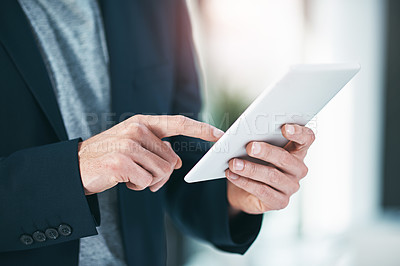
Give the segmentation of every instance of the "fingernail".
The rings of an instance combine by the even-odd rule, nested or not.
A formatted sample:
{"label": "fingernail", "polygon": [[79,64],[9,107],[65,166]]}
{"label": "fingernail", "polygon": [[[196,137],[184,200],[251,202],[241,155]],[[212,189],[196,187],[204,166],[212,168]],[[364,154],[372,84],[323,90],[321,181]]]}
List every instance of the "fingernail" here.
{"label": "fingernail", "polygon": [[222,137],[224,134],[225,133],[221,130],[217,128],[214,128],[213,131],[213,135],[218,138]]}
{"label": "fingernail", "polygon": [[239,176],[231,172],[228,172],[228,177],[233,180],[237,180],[239,177]]}
{"label": "fingernail", "polygon": [[287,133],[291,135],[293,135],[295,133],[295,129],[293,125],[286,125],[285,128]]}
{"label": "fingernail", "polygon": [[259,153],[260,153],[261,149],[261,147],[259,143],[255,142],[253,142],[251,152],[254,156],[255,155]]}
{"label": "fingernail", "polygon": [[234,159],[234,169],[237,170],[243,170],[244,166],[244,162],[242,160],[238,159]]}

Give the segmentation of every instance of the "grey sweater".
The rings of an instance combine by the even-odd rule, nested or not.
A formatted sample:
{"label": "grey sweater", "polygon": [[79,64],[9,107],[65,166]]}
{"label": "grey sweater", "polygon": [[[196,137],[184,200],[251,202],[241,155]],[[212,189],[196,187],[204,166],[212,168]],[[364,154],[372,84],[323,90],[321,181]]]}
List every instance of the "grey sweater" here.
{"label": "grey sweater", "polygon": [[[108,56],[100,12],[96,0],[18,0],[30,23],[43,56],[57,99],[69,139],[79,138],[86,139],[106,129],[108,125],[107,118],[110,111],[110,83],[108,69]],[[79,261],[80,265],[125,265],[122,241],[119,228],[117,192],[115,188],[98,194],[102,220],[101,225],[98,229],[99,235],[81,239]]]}

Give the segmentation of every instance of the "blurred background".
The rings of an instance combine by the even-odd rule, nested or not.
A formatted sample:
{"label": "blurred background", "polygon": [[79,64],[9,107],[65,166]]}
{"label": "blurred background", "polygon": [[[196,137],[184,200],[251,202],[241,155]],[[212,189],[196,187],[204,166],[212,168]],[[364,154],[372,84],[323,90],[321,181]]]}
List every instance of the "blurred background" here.
{"label": "blurred background", "polygon": [[400,142],[397,138],[400,127],[397,117],[400,112],[400,32],[400,0],[187,0],[191,16],[198,59],[198,66],[201,73],[204,101],[203,119],[225,130],[263,89],[283,73],[289,65],[299,63],[321,63],[360,62],[362,71],[319,113],[310,126],[315,130],[317,137],[306,159],[310,174],[301,183],[302,187],[285,210],[265,214],[262,230],[254,244],[244,256],[223,253],[204,243],[185,237],[169,222],[169,246],[168,261],[169,265],[203,266],[210,265],[330,266],[355,266],[400,266],[400,176],[398,169]]}

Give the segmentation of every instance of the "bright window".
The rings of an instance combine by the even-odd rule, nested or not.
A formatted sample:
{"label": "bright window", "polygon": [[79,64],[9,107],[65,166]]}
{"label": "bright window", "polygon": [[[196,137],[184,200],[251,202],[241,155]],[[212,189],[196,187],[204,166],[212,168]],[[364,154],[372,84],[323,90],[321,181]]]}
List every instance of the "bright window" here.
{"label": "bright window", "polygon": [[309,174],[302,183],[301,191],[293,197],[290,206],[285,210],[266,214],[262,230],[256,242],[245,256],[232,255],[216,251],[206,245],[194,241],[191,256],[187,265],[365,265],[358,264],[357,241],[352,240],[359,230],[372,224],[378,217],[381,135],[381,111],[384,35],[384,2],[379,0],[303,0],[188,0],[193,23],[195,40],[204,79],[205,113],[212,117],[222,91],[232,99],[240,99],[247,104],[292,63],[316,63],[359,62],[363,69],[358,75],[317,117],[311,126],[316,130],[317,139],[309,153],[306,161],[310,169]]}

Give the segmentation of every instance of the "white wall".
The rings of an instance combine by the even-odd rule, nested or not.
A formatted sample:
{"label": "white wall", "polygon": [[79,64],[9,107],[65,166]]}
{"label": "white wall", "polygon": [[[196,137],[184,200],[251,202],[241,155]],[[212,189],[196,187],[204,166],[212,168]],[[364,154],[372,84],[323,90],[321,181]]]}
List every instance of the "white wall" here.
{"label": "white wall", "polygon": [[[355,61],[361,64],[362,70],[343,92],[320,114],[317,140],[308,158],[310,165],[310,173],[305,193],[308,197],[305,201],[307,231],[312,231],[316,228],[324,228],[328,231],[332,228],[343,229],[352,225],[360,226],[368,224],[376,218],[379,211],[379,181],[381,177],[381,151],[382,133],[383,69],[385,29],[384,24],[384,1],[378,0],[314,0],[309,2],[311,7],[311,18],[309,31],[307,37],[307,45],[306,57],[308,62],[326,62]],[[318,192],[320,196],[315,196],[313,192]]]}

